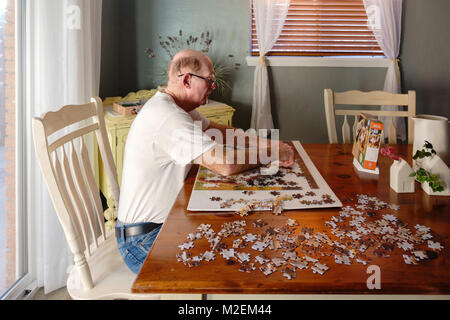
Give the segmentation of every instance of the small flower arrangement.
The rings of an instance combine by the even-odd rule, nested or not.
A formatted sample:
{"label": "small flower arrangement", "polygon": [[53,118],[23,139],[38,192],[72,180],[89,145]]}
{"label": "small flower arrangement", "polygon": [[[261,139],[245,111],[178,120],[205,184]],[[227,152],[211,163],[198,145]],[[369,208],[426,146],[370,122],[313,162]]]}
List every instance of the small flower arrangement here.
{"label": "small flower arrangement", "polygon": [[401,157],[397,154],[396,150],[392,147],[382,147],[380,151],[380,152],[382,155],[390,157],[391,159],[396,161],[401,159]]}

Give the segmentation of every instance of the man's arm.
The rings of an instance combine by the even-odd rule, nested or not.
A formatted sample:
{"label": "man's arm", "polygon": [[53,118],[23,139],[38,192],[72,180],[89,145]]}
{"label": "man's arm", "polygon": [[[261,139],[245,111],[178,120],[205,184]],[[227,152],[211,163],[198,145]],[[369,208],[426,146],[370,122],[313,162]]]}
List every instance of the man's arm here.
{"label": "man's arm", "polygon": [[[221,135],[222,141],[215,141],[219,143],[235,149],[247,148],[251,150],[264,150],[276,147],[284,155],[279,155],[280,158],[275,160],[280,160],[282,166],[288,167],[292,165],[294,161],[293,152],[293,148],[282,141],[267,139],[254,135],[249,134],[244,132],[244,130],[225,125],[223,125],[210,121],[210,125],[205,131],[208,135],[208,130],[210,130],[211,136],[215,136],[215,132],[219,131]],[[232,139],[231,142],[227,134],[227,130]],[[292,158],[290,155],[292,152]]]}
{"label": "man's arm", "polygon": [[[227,148],[222,145],[215,145],[217,146],[199,156],[193,163],[201,165],[223,176],[228,176],[240,173],[260,166],[264,164],[264,160],[260,158],[259,152],[256,150],[243,149],[237,150]],[[270,148],[266,151],[270,156]]]}
{"label": "man's arm", "polygon": [[265,148],[251,149],[246,148],[238,149],[228,148],[222,145],[218,144],[213,148],[203,154],[193,161],[194,163],[204,166],[212,171],[224,176],[229,176],[268,164],[273,161],[279,160],[281,165],[286,167],[291,166],[294,162],[294,153],[292,148],[288,144],[281,143],[280,145],[276,144],[275,147],[278,150],[273,150],[271,145],[269,145]]}

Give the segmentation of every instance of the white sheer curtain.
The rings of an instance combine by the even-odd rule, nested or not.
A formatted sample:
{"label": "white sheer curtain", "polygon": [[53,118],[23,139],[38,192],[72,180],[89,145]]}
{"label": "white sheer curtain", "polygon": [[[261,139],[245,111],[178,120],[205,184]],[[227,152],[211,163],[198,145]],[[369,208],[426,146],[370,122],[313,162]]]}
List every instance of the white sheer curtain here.
{"label": "white sheer curtain", "polygon": [[268,78],[268,73],[264,55],[271,50],[273,46],[276,42],[280,34],[286,18],[290,2],[290,0],[253,0],[254,11],[255,15],[257,36],[260,55],[260,62],[256,67],[254,77],[254,86],[252,112],[251,124],[251,128],[258,130],[263,129],[269,130],[274,128],[271,111],[270,94],[270,90]]}
{"label": "white sheer curtain", "polygon": [[[386,57],[391,60],[386,76],[383,90],[394,93],[401,93],[400,72],[398,63],[399,49],[400,51],[401,32],[402,0],[364,0],[364,4],[369,20],[369,25],[374,33],[378,43]],[[404,118],[395,118],[394,124],[396,128],[398,138],[402,140],[406,140],[406,127]],[[399,106],[382,106],[382,110],[399,110]],[[386,126],[388,126],[387,119],[383,117],[382,119]],[[385,138],[387,133],[385,129]]]}
{"label": "white sheer curtain", "polygon": [[[99,95],[101,43],[101,22],[102,0],[41,0],[27,2],[28,17],[27,74],[28,81],[27,86],[28,98],[27,104],[32,116],[40,116],[45,112],[57,110],[64,105],[71,104],[82,104],[90,102],[90,97]],[[35,157],[34,149],[29,149],[31,180],[30,203],[34,220],[33,228],[35,235],[35,249],[36,275],[38,284],[47,293],[66,285],[68,267],[73,264],[73,259],[55,212],[39,167]],[[91,153],[91,160],[96,164],[95,153]],[[91,152],[95,144],[90,141]]]}

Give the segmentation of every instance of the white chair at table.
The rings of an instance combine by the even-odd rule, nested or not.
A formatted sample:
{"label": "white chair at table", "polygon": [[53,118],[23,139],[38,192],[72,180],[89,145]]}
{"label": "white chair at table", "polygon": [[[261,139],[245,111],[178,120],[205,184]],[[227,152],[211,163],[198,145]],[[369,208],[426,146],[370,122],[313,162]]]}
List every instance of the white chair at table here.
{"label": "white chair at table", "polygon": [[[83,136],[95,131],[101,155],[108,177],[115,203],[119,203],[119,186],[117,180],[117,175],[104,123],[102,101],[97,97],[92,99],[90,104],[82,105],[72,105],[66,106],[55,112],[48,112],[40,118],[34,118],[32,124],[35,149],[43,175],[59,220],[61,224],[74,259],[75,266],[70,273],[67,283],[67,291],[73,299],[160,299],[161,295],[143,294],[131,294],[131,287],[136,277],[127,267],[120,255],[115,237],[114,230],[105,231],[103,209],[94,175]],[[64,129],[65,135],[50,144],[48,138],[53,134]],[[91,122],[80,129],[74,129],[68,134],[69,126],[81,122]]]}
{"label": "white chair at table", "polygon": [[[412,90],[405,94],[395,94],[383,91],[376,91],[366,92],[356,91],[334,92],[330,89],[324,89],[324,102],[326,117],[329,143],[334,144],[338,143],[335,119],[336,116],[344,116],[342,131],[343,143],[351,143],[354,141],[357,124],[358,114],[363,113],[378,116],[389,117],[389,123],[384,123],[384,128],[388,133],[389,144],[397,144],[397,133],[393,121],[393,117],[406,117],[408,121],[408,144],[412,144],[414,140],[413,118],[416,113],[416,93]],[[351,105],[380,106],[385,105],[402,106],[406,106],[407,110],[401,111],[379,110],[363,109],[336,109],[334,105]],[[351,137],[348,116],[354,116],[354,120],[352,128],[352,132],[353,140]]]}

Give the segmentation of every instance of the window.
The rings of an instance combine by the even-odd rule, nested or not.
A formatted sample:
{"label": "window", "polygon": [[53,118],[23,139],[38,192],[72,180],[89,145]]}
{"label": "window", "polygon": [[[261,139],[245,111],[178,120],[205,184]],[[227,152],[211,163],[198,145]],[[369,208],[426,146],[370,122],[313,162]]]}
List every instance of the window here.
{"label": "window", "polygon": [[[272,56],[384,56],[382,51],[369,27],[369,20],[362,0],[291,0],[285,24],[278,40],[272,49],[267,55]],[[254,14],[252,2],[251,56],[259,56]]]}
{"label": "window", "polygon": [[21,72],[20,43],[21,21],[19,12],[23,12],[22,8],[23,0],[0,0],[0,299],[16,296],[20,287],[30,280],[27,256],[26,220],[24,213],[25,204],[22,190],[24,186],[23,180],[23,151],[24,143],[22,137],[23,123],[22,119],[23,111],[20,107],[22,99],[19,94],[21,87],[20,83],[22,79]]}

